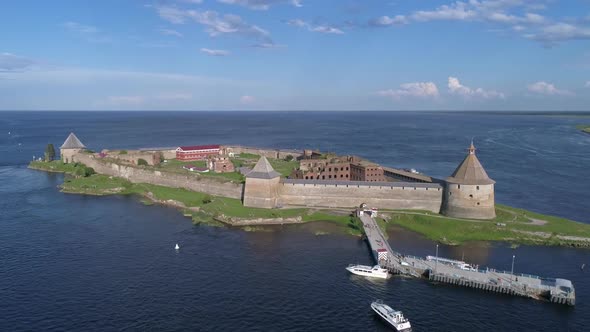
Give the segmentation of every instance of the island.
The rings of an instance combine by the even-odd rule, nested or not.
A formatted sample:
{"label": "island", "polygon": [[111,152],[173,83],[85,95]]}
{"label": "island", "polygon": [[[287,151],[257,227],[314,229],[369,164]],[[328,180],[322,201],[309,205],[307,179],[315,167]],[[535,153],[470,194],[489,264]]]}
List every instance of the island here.
{"label": "island", "polygon": [[590,125],[577,125],[576,128],[581,131],[585,133],[590,134]]}
{"label": "island", "polygon": [[396,227],[402,227],[421,234],[430,239],[448,244],[458,244],[470,241],[504,241],[515,245],[524,244],[590,247],[590,225],[557,217],[544,215],[495,203],[493,180],[489,177],[476,155],[476,147],[471,143],[464,159],[447,179],[437,179],[410,169],[399,169],[383,166],[356,156],[340,156],[315,150],[285,150],[238,146],[205,145],[131,150],[104,150],[97,152],[87,149],[72,132],[60,148],[60,158],[56,160],[48,147],[45,158],[32,161],[29,168],[45,171],[67,173],[61,188],[64,193],[95,195],[138,195],[145,204],[165,204],[179,209],[196,223],[206,223],[219,226],[228,225],[253,230],[264,225],[305,223],[315,221],[328,221],[342,226],[345,231],[353,235],[363,235],[363,227],[356,213],[359,207],[367,206],[379,211],[377,223],[384,230]]}

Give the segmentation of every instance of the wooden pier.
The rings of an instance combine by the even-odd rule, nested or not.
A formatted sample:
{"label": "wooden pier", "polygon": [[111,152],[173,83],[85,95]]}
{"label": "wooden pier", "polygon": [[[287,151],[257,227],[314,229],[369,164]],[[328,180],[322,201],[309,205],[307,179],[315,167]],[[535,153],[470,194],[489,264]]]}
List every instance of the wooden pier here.
{"label": "wooden pier", "polygon": [[380,228],[370,213],[358,213],[362,222],[366,237],[376,262],[383,267],[389,269],[391,273],[429,279],[434,282],[445,283],[488,291],[532,298],[573,306],[575,305],[575,291],[571,281],[564,279],[543,278],[536,276],[524,274],[515,274],[508,271],[498,271],[490,268],[482,269],[464,269],[450,264],[446,264],[436,259],[430,260],[401,254],[392,250]]}

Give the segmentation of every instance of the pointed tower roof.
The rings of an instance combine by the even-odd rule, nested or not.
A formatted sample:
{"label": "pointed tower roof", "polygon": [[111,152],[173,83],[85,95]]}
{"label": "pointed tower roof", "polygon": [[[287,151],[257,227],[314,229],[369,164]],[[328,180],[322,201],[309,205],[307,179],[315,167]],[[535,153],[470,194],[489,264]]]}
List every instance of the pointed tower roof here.
{"label": "pointed tower roof", "polygon": [[60,148],[63,149],[82,149],[86,147],[82,144],[82,143],[76,136],[73,132],[69,134],[69,135],[65,141]]}
{"label": "pointed tower roof", "polygon": [[259,160],[255,166],[245,177],[253,178],[268,179],[272,179],[278,177],[280,177],[280,173],[276,172],[273,168],[269,162],[266,157],[262,156]]}
{"label": "pointed tower roof", "polygon": [[467,155],[463,161],[456,169],[451,176],[446,179],[447,182],[456,184],[477,185],[487,185],[496,183],[491,179],[490,179],[485,170],[476,156],[475,151],[476,149],[472,141]]}

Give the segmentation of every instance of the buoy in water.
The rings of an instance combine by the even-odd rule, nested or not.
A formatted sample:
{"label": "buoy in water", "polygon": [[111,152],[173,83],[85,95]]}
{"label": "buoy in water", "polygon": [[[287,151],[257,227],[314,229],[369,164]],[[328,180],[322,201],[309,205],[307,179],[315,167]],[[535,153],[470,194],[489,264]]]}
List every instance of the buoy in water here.
{"label": "buoy in water", "polygon": [[181,247],[177,244],[179,243],[176,243],[175,248],[175,250],[179,250],[180,248]]}

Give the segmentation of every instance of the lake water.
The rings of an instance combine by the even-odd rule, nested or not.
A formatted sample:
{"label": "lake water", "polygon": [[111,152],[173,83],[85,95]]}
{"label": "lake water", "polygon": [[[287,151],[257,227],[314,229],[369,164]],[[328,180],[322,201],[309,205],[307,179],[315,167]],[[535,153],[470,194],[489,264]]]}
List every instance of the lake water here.
{"label": "lake water", "polygon": [[[389,329],[369,309],[370,302],[377,297],[404,311],[417,331],[495,330],[500,331],[586,331],[590,323],[590,271],[582,272],[579,265],[590,262],[590,250],[522,246],[512,250],[507,244],[471,244],[454,247],[440,246],[439,255],[465,259],[473,263],[509,270],[513,253],[517,256],[515,271],[573,280],[577,294],[576,308],[398,277],[385,281],[372,281],[351,276],[343,269],[350,263],[372,263],[367,244],[325,223],[270,227],[267,232],[246,232],[240,229],[195,226],[174,209],[158,206],[144,206],[134,197],[92,197],[59,193],[58,187],[64,176],[29,170],[25,166],[33,156],[41,156],[47,142],[59,146],[71,130],[92,150],[216,143],[291,148],[313,148],[345,154],[356,154],[389,166],[416,169],[436,177],[447,177],[461,161],[472,136],[487,173],[496,181],[497,202],[590,223],[590,170],[590,136],[576,131],[574,124],[590,122],[587,117],[460,113],[232,112],[211,113],[153,112],[0,112],[0,331],[136,331],[230,330],[291,331],[385,331]],[[409,255],[434,254],[435,243],[400,228],[390,232],[391,247]],[[177,241],[182,247],[178,253],[173,248]],[[327,231],[329,235],[315,236],[317,231]]]}

